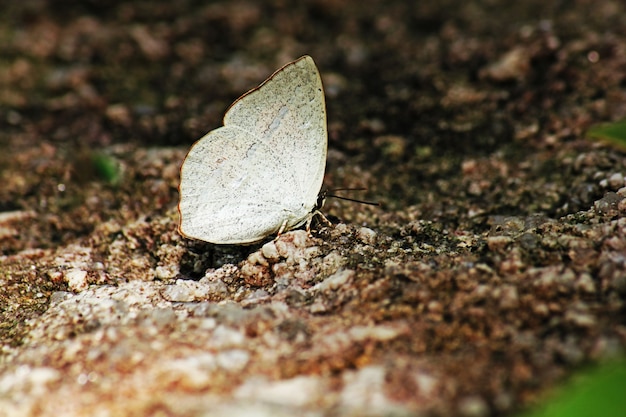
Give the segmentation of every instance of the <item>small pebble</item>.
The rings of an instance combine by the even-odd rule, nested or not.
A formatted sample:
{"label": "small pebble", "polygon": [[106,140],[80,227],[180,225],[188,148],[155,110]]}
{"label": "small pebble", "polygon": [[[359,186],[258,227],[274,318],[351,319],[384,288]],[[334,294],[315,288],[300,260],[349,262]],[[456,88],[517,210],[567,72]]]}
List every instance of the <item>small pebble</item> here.
{"label": "small pebble", "polygon": [[367,244],[373,244],[377,241],[376,240],[377,233],[373,230],[369,228],[365,227],[361,227],[358,231],[357,235],[359,240],[364,243]]}
{"label": "small pebble", "polygon": [[489,409],[488,405],[484,399],[478,396],[470,396],[460,400],[458,408],[461,415],[467,417],[478,417],[487,416],[489,413]]}
{"label": "small pebble", "polygon": [[76,292],[80,292],[86,290],[88,287],[87,275],[87,271],[82,270],[74,268],[75,269],[71,269],[65,273],[65,278],[68,284],[70,290]]}
{"label": "small pebble", "polygon": [[618,190],[623,187],[624,187],[625,183],[624,181],[624,177],[622,173],[613,173],[608,179],[608,184],[612,190]]}

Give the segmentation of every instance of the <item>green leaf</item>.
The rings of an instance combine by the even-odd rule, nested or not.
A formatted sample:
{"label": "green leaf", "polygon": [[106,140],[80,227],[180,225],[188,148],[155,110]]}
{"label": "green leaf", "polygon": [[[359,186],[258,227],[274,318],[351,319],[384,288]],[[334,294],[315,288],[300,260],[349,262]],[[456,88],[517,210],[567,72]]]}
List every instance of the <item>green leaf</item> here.
{"label": "green leaf", "polygon": [[611,145],[622,149],[626,149],[626,120],[616,122],[599,124],[597,125],[591,126],[587,133],[589,137],[606,142]]}
{"label": "green leaf", "polygon": [[96,152],[91,155],[91,160],[94,169],[97,175],[111,185],[118,185],[122,177],[122,173],[120,163],[113,157],[102,153]]}
{"label": "green leaf", "polygon": [[589,371],[574,376],[571,381],[552,395],[545,404],[528,413],[524,413],[522,417],[622,417],[626,415],[626,360],[611,362]]}

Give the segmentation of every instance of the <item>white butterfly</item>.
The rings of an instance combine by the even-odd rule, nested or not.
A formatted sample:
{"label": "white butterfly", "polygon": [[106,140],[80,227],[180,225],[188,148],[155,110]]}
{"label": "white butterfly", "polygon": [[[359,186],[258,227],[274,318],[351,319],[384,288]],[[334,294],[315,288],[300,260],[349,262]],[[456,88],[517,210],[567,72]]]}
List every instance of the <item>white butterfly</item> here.
{"label": "white butterfly", "polygon": [[223,126],[208,133],[192,146],[181,167],[180,198],[178,207],[180,215],[179,231],[183,236],[218,244],[240,244],[257,242],[275,233],[281,233],[309,222],[319,207],[317,203],[324,175],[327,151],[327,129],[324,93],[319,73],[312,57],[304,56],[279,69],[260,85],[244,94],[231,105],[224,116]]}

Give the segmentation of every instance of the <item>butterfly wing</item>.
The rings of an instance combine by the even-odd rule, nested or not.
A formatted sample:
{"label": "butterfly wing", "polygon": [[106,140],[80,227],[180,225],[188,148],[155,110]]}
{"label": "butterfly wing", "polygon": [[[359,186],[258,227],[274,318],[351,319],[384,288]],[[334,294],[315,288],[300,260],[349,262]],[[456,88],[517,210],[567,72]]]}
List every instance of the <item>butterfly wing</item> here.
{"label": "butterfly wing", "polygon": [[210,132],[192,146],[181,168],[180,196],[179,208],[181,220],[179,229],[184,236],[215,243],[247,243],[256,241],[278,230],[285,215],[281,210],[280,194],[282,190],[280,179],[274,178],[265,163],[273,163],[271,154],[264,152],[256,137],[236,127],[226,126]]}
{"label": "butterfly wing", "polygon": [[326,121],[323,91],[318,72],[310,57],[304,57],[281,68],[260,86],[244,95],[229,108],[224,119],[224,126],[209,133],[193,145],[181,167],[180,200],[180,231],[185,236],[219,244],[250,243],[260,240],[277,231],[284,225],[288,229],[302,223],[313,208],[323,179],[327,145]]}
{"label": "butterfly wing", "polygon": [[257,135],[260,141],[272,150],[281,164],[272,168],[277,175],[292,178],[290,188],[284,190],[285,195],[294,202],[303,203],[308,208],[307,213],[315,206],[318,194],[322,185],[327,155],[327,127],[325,101],[321,77],[311,56],[304,56],[279,69],[258,87],[245,94],[232,104],[225,114],[224,126],[234,125]]}

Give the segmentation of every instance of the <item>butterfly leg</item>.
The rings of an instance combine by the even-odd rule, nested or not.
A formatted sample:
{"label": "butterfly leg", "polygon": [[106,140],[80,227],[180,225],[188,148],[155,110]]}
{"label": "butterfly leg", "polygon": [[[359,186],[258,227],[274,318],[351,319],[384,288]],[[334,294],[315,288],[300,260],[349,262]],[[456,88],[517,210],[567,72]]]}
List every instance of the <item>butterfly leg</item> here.
{"label": "butterfly leg", "polygon": [[318,210],[314,210],[309,216],[306,223],[306,230],[309,237],[312,237],[310,230],[312,221],[313,219],[316,215],[320,217],[328,226],[332,226],[332,222],[331,222]]}
{"label": "butterfly leg", "polygon": [[284,220],[281,225],[274,240],[274,241],[278,240],[278,239],[285,230],[287,225],[288,220]]}

